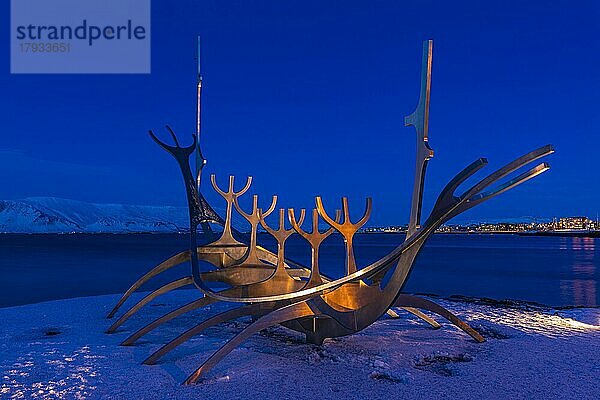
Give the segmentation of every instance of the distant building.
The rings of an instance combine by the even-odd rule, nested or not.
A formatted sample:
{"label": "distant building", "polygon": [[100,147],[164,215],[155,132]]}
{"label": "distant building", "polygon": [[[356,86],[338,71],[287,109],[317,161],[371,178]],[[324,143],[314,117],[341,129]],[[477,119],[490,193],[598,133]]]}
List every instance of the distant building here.
{"label": "distant building", "polygon": [[593,221],[586,217],[567,217],[558,219],[558,229],[565,230],[579,230],[588,229],[592,227]]}

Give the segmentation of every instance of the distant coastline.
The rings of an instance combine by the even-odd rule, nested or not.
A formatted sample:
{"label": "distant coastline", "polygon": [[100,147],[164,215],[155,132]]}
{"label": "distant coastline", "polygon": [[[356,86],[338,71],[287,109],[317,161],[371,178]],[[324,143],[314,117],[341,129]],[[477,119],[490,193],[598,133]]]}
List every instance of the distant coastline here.
{"label": "distant coastline", "polygon": [[[510,231],[438,231],[433,234],[438,235],[491,235],[489,236],[498,235],[534,236],[570,237],[577,237],[600,238],[600,231],[524,231],[520,232]],[[405,234],[405,231],[366,231],[360,233],[369,234]]]}
{"label": "distant coastline", "polygon": [[[0,233],[13,234],[184,234],[188,231],[189,219],[186,207],[110,204],[96,204],[79,201],[49,197],[39,197],[17,200],[0,200]],[[494,221],[464,223],[444,225],[437,229],[436,234],[511,234],[529,236],[600,237],[600,220],[582,216],[576,216],[556,218],[529,217],[505,218]],[[406,234],[407,225],[388,225],[362,229],[361,233],[385,233]],[[246,221],[238,216],[234,216],[233,225],[238,231],[242,232],[248,229]],[[224,210],[216,208],[217,213],[223,214]],[[221,227],[213,226],[216,234]]]}
{"label": "distant coastline", "polygon": [[[522,221],[481,222],[466,224],[461,224],[443,225],[436,230],[436,234],[510,234],[524,236],[545,236],[568,237],[588,237],[595,238],[600,237],[600,223],[597,217],[595,220],[582,216],[576,217],[570,217],[554,218],[551,220],[543,220],[539,218],[532,218],[528,221]],[[406,233],[408,225],[398,225],[400,226],[372,227],[363,230],[367,233]]]}
{"label": "distant coastline", "polygon": [[579,237],[596,238],[600,238],[600,231],[596,230],[592,231],[549,231],[527,232],[521,232],[517,234],[520,236],[543,236],[566,237]]}
{"label": "distant coastline", "polygon": [[[600,231],[527,231],[523,232],[507,231],[442,231],[440,232],[435,232],[434,235],[463,235],[467,236],[472,235],[487,235],[491,236],[496,235],[505,235],[528,236],[541,236],[564,237],[577,237],[600,238]],[[405,234],[405,231],[366,231],[361,233],[373,235],[374,234],[388,235]]]}
{"label": "distant coastline", "polygon": [[[512,235],[516,236],[559,237],[600,238],[600,231],[537,231],[525,232],[503,231],[440,231],[434,233],[434,235],[463,236],[469,236],[473,235],[482,236],[505,236]],[[151,236],[155,237],[166,236],[179,236],[186,237],[190,232],[181,231],[179,232],[0,232],[0,236],[7,236],[16,237],[21,236],[26,237],[45,236],[50,237],[73,236],[96,236],[100,237],[127,236]],[[406,235],[405,231],[363,231],[356,233],[359,235]],[[267,232],[258,232],[258,236],[269,235]],[[214,232],[218,236],[221,232]],[[197,235],[203,236],[202,232]],[[246,235],[249,233],[241,233]]]}

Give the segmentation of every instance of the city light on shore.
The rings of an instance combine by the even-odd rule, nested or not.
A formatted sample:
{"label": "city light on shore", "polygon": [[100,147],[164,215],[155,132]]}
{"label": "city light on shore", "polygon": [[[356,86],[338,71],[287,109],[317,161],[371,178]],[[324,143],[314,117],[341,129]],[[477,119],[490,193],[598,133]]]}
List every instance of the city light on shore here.
{"label": "city light on shore", "polygon": [[[435,231],[438,233],[529,233],[533,234],[537,233],[542,234],[581,234],[600,235],[600,223],[598,219],[594,220],[587,217],[577,216],[575,217],[568,217],[554,218],[550,221],[520,222],[498,222],[490,223],[486,222],[463,224],[455,224],[443,225]],[[371,227],[363,229],[365,233],[402,233],[407,231],[407,225],[391,225],[380,227]]]}

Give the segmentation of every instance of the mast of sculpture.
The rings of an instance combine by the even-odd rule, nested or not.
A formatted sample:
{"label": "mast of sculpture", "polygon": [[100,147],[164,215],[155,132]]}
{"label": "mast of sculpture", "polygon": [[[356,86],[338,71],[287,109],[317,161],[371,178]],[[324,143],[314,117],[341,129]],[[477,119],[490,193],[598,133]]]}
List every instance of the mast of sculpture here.
{"label": "mast of sculpture", "polygon": [[433,151],[428,143],[428,126],[430,97],[432,58],[433,40],[425,40],[423,44],[422,66],[421,73],[421,84],[419,100],[415,111],[410,115],[405,117],[405,126],[414,126],[417,134],[416,149],[416,159],[415,176],[409,222],[406,239],[413,235],[420,226],[424,180],[428,161],[433,157]]}
{"label": "mast of sculpture", "polygon": [[[198,36],[197,51],[197,97],[196,120],[196,144],[195,176],[198,194],[201,194],[201,175],[203,167],[206,165],[206,160],[203,155],[200,145],[201,127],[201,98],[202,86],[201,63],[201,43],[200,36]],[[201,228],[203,233],[208,234],[212,234],[213,232],[211,227],[207,220],[208,219],[215,219],[210,216],[216,216],[218,217],[216,222],[220,223],[222,221],[214,211],[210,207],[204,198],[201,197],[200,205],[202,214],[205,220],[200,223]]]}
{"label": "mast of sculpture", "polygon": [[206,165],[206,160],[203,156],[200,146],[201,126],[201,98],[202,86],[201,63],[201,47],[200,36],[198,36],[197,59],[197,98],[196,121],[196,136],[197,140],[196,159],[195,171],[196,175],[196,180],[198,191],[200,191],[201,181],[201,175],[203,167]]}

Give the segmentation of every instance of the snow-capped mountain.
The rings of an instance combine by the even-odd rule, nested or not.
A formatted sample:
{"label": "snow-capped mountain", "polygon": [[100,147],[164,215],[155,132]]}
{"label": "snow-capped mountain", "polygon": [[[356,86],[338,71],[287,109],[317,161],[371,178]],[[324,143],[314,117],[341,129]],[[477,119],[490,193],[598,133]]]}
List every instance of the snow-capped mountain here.
{"label": "snow-capped mountain", "polygon": [[187,209],[183,207],[155,206],[143,206],[116,204],[95,204],[72,200],[48,197],[38,197],[19,200],[0,201],[0,232],[11,233],[70,233],[74,232],[91,233],[107,232],[112,233],[145,232],[177,232],[184,231],[189,227]]}

